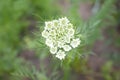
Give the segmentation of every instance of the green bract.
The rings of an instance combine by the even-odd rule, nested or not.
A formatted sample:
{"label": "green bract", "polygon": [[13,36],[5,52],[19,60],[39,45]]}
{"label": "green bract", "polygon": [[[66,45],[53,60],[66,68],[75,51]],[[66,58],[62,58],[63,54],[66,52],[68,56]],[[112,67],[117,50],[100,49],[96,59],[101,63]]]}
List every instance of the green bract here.
{"label": "green bract", "polygon": [[77,46],[80,44],[80,40],[79,38],[75,38],[74,34],[75,32],[73,25],[71,24],[69,20],[65,17],[63,18],[59,18],[61,19],[45,22],[44,32],[43,30],[42,35],[45,39],[46,38],[45,44],[50,48],[50,51],[51,53],[57,55],[55,56],[61,60],[64,59],[66,55],[65,52],[69,51],[73,48],[79,47]]}

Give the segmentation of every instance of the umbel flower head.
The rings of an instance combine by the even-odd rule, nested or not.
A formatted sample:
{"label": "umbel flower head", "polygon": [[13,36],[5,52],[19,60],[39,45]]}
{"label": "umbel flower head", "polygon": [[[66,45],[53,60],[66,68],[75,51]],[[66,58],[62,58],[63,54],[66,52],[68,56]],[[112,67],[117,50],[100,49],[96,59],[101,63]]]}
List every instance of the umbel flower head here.
{"label": "umbel flower head", "polygon": [[71,24],[69,20],[65,17],[63,18],[59,18],[58,20],[54,20],[45,22],[44,32],[43,30],[42,35],[46,40],[45,43],[50,49],[50,53],[54,54],[55,56],[61,60],[65,58],[66,54],[66,52],[67,52],[74,48],[78,47],[79,44],[80,46],[80,42],[81,42],[79,38],[75,38],[74,32],[75,34],[75,32],[73,24]]}

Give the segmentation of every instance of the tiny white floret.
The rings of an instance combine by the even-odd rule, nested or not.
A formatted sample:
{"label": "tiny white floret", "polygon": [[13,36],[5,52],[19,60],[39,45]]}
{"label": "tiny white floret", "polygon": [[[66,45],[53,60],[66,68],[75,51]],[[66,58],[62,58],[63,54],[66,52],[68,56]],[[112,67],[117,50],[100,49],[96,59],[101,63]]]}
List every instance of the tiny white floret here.
{"label": "tiny white floret", "polygon": [[58,41],[58,45],[56,45],[60,48],[62,48],[64,44],[64,42],[62,42]]}
{"label": "tiny white floret", "polygon": [[81,42],[79,38],[75,39],[73,39],[70,44],[73,48],[79,47],[77,46],[80,45],[80,41]]}
{"label": "tiny white floret", "polygon": [[42,35],[45,39],[46,38],[50,35],[49,34],[45,29],[42,33]]}
{"label": "tiny white floret", "polygon": [[64,51],[60,50],[59,50],[56,55],[56,57],[60,59],[60,60],[64,59],[66,55]]}
{"label": "tiny white floret", "polygon": [[70,41],[71,37],[68,35],[64,37],[66,43],[70,43]]}
{"label": "tiny white floret", "polygon": [[49,21],[50,22],[45,22],[45,28],[46,30],[50,30],[53,26],[53,23]]}
{"label": "tiny white floret", "polygon": [[51,47],[50,50],[51,53],[54,54],[57,52],[57,47]]}
{"label": "tiny white floret", "polygon": [[46,45],[50,47],[53,47],[53,43],[52,40],[48,39],[46,41]]}
{"label": "tiny white floret", "polygon": [[61,25],[66,25],[70,22],[69,21],[65,16],[64,18],[60,18],[59,20]]}
{"label": "tiny white floret", "polygon": [[55,28],[59,26],[59,21],[57,20],[53,20],[53,25]]}
{"label": "tiny white floret", "polygon": [[68,45],[64,45],[63,48],[65,51],[70,51],[72,48]]}
{"label": "tiny white floret", "polygon": [[75,31],[74,32],[74,28],[73,30],[72,28],[68,30],[68,36],[73,36]]}

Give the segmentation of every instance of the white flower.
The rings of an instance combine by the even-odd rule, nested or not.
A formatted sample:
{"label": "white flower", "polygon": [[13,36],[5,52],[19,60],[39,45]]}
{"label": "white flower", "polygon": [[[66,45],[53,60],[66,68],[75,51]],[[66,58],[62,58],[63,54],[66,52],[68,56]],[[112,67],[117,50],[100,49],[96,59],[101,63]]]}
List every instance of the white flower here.
{"label": "white flower", "polygon": [[67,26],[68,29],[73,29],[73,26],[70,22]]}
{"label": "white flower", "polygon": [[75,31],[74,32],[74,28],[73,30],[72,28],[68,30],[68,34],[69,36],[73,36]]}
{"label": "white flower", "polygon": [[45,28],[46,30],[50,30],[53,26],[53,23],[49,21],[50,22],[45,22]]}
{"label": "white flower", "polygon": [[51,53],[54,54],[57,52],[57,47],[51,47],[50,50]]}
{"label": "white flower", "polygon": [[45,27],[42,33],[42,36],[46,39],[45,44],[49,47],[50,51],[50,53],[55,54],[57,55],[55,56],[61,60],[64,59],[66,55],[65,52],[69,51],[73,48],[77,47],[80,43],[80,41],[77,37],[77,39],[73,38],[76,36],[74,36],[75,32],[73,24],[71,24],[69,20],[65,17],[61,18],[57,20],[54,20],[45,22]]}
{"label": "white flower", "polygon": [[42,36],[45,38],[47,38],[49,35],[48,31],[44,30],[42,33]]}
{"label": "white flower", "polygon": [[62,42],[58,41],[58,47],[61,48],[63,47],[64,43],[65,42]]}
{"label": "white flower", "polygon": [[68,45],[64,45],[63,48],[65,51],[70,51],[72,48]]}
{"label": "white flower", "polygon": [[66,55],[64,51],[60,50],[59,50],[56,55],[56,57],[60,59],[60,60],[64,59]]}
{"label": "white flower", "polygon": [[51,30],[50,32],[49,30],[49,34],[52,36],[55,36],[56,34],[55,30]]}
{"label": "white flower", "polygon": [[67,36],[64,37],[66,43],[70,43],[70,41],[71,37]]}
{"label": "white flower", "polygon": [[75,39],[73,39],[70,44],[73,48],[78,47],[78,45],[79,45],[81,41],[80,42],[79,38]]}
{"label": "white flower", "polygon": [[69,21],[65,16],[64,18],[60,18],[59,20],[61,25],[65,25],[69,23]]}
{"label": "white flower", "polygon": [[53,47],[53,41],[49,39],[46,40],[46,45],[50,47]]}
{"label": "white flower", "polygon": [[55,28],[59,26],[59,21],[57,20],[53,20],[53,25]]}

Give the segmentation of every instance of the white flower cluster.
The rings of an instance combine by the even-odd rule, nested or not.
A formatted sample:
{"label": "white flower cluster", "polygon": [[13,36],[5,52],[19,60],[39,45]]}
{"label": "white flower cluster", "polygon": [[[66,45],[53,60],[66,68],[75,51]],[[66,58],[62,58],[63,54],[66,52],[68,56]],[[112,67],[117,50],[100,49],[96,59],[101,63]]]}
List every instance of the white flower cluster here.
{"label": "white flower cluster", "polygon": [[62,18],[59,18],[61,19],[51,21],[45,22],[45,27],[43,33],[42,31],[42,36],[47,39],[46,40],[45,42],[46,44],[50,49],[50,51],[52,54],[56,54],[54,55],[61,60],[65,58],[66,55],[65,52],[69,51],[73,48],[76,48],[80,43],[81,42],[79,38],[75,38],[74,35],[75,31],[72,24],[70,22],[66,17]]}

